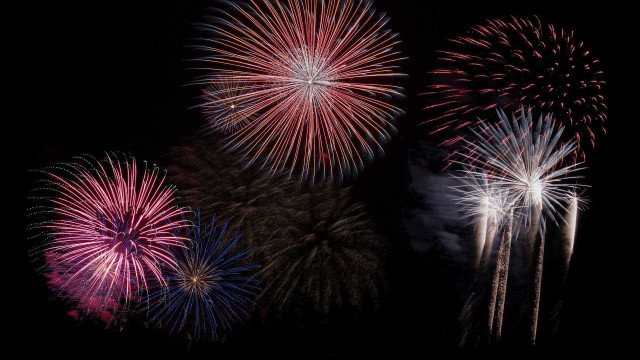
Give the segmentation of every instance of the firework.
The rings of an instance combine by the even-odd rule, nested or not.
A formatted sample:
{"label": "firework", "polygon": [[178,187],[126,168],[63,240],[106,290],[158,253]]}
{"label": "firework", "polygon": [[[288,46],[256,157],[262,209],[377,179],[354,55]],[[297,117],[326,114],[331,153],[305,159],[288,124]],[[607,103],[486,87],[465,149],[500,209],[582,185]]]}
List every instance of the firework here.
{"label": "firework", "polygon": [[327,187],[316,188],[294,204],[286,218],[265,218],[271,225],[271,231],[260,230],[252,235],[260,241],[256,249],[257,255],[265,264],[259,274],[265,282],[264,297],[275,305],[277,309],[282,309],[290,305],[311,304],[322,314],[327,314],[333,308],[339,309],[344,307],[354,310],[360,310],[365,303],[377,300],[383,274],[381,252],[383,245],[382,239],[376,234],[361,205],[352,204],[348,196],[349,189],[334,190]]}
{"label": "firework", "polygon": [[177,265],[167,276],[167,292],[161,287],[150,295],[151,310],[154,314],[151,320],[169,328],[171,332],[188,331],[191,339],[197,341],[203,337],[209,336],[217,341],[220,330],[229,330],[233,321],[240,320],[242,314],[246,315],[248,309],[259,290],[255,285],[258,281],[245,274],[259,266],[245,264],[250,249],[236,250],[240,236],[231,237],[225,236],[227,223],[221,228],[216,227],[214,217],[209,228],[201,219],[201,215],[198,209],[195,225],[186,230],[187,238],[191,239],[187,248],[179,248],[174,251]]}
{"label": "firework", "polygon": [[91,314],[100,314],[115,307],[121,299],[126,305],[148,287],[150,282],[164,283],[163,271],[176,265],[169,248],[183,246],[183,238],[174,235],[173,231],[187,225],[181,217],[184,211],[173,204],[173,188],[163,187],[164,179],[156,168],[139,172],[135,159],[119,160],[116,156],[107,155],[106,161],[97,161],[90,157],[77,158],[76,162],[61,165],[44,172],[48,175],[43,191],[53,190],[55,194],[46,197],[51,205],[45,212],[52,215],[52,219],[36,226],[45,230],[47,241],[43,247],[49,269],[50,283],[61,296],[71,301],[82,310]]}
{"label": "firework", "polygon": [[577,222],[577,218],[579,209],[580,198],[576,195],[569,198],[569,206],[567,210],[565,218],[564,237],[565,242],[564,246],[567,256],[567,263],[570,258],[573,252]]}
{"label": "firework", "polygon": [[229,146],[244,154],[250,163],[259,162],[273,173],[287,169],[290,177],[295,171],[303,179],[321,179],[356,174],[366,160],[374,157],[394,129],[390,122],[402,112],[387,101],[393,96],[401,96],[401,89],[391,83],[399,74],[395,65],[401,58],[393,49],[398,43],[393,34],[386,30],[387,19],[376,14],[369,2],[345,0],[287,0],[257,1],[230,3],[231,9],[220,16],[215,23],[202,25],[207,37],[195,48],[207,54],[200,60],[208,73],[196,80],[196,84],[209,86],[206,109],[236,103],[247,104],[239,117],[210,117],[214,129],[230,127],[239,129],[229,139]]}
{"label": "firework", "polygon": [[[479,129],[474,131],[477,141],[468,141],[469,147],[463,158],[474,167],[470,174],[489,174],[500,188],[505,189],[514,200],[514,206],[523,213],[524,223],[528,224],[533,234],[541,233],[537,246],[534,268],[534,300],[531,330],[531,340],[535,343],[540,296],[545,237],[545,219],[542,214],[555,222],[561,210],[567,211],[564,204],[573,194],[576,187],[581,185],[573,183],[578,177],[575,173],[580,169],[580,164],[569,161],[569,155],[573,153],[575,145],[572,141],[561,145],[559,141],[563,131],[563,127],[558,127],[550,116],[541,116],[535,123],[531,111],[526,112],[522,109],[519,117],[514,114],[510,120],[502,110],[498,111],[499,123],[495,125],[482,124]],[[537,236],[531,238],[533,245]]]}
{"label": "firework", "polygon": [[491,116],[494,109],[502,108],[513,111],[523,104],[534,106],[547,113],[553,113],[558,121],[568,130],[563,141],[577,143],[575,156],[580,155],[584,158],[584,146],[593,147],[597,131],[604,132],[603,124],[606,119],[607,106],[603,94],[604,81],[599,62],[581,41],[576,40],[573,32],[557,28],[550,24],[544,24],[535,16],[531,18],[516,18],[487,20],[485,24],[471,28],[469,34],[451,40],[451,50],[440,52],[442,65],[433,72],[434,83],[427,93],[434,103],[428,106],[430,117],[425,123],[435,123],[434,133],[444,130],[456,130],[455,137],[444,142],[451,145],[465,137],[457,130],[478,124]]}
{"label": "firework", "polygon": [[532,111],[521,109],[520,116],[513,114],[511,120],[502,110],[498,110],[499,123],[495,125],[483,124],[473,131],[478,141],[468,142],[470,150],[461,156],[474,168],[468,173],[475,174],[489,174],[500,188],[507,190],[514,199],[514,205],[523,212],[526,223],[530,224],[535,221],[536,208],[556,222],[560,210],[566,211],[565,202],[572,197],[574,189],[582,185],[573,182],[580,177],[574,174],[582,169],[582,163],[571,162],[569,156],[576,147],[572,142],[561,144],[559,140],[563,132],[563,127],[558,127],[551,116],[541,116],[534,123]]}
{"label": "firework", "polygon": [[493,240],[497,230],[512,206],[512,199],[508,191],[500,187],[494,182],[492,182],[489,176],[483,173],[472,172],[467,169],[461,172],[462,175],[456,177],[457,181],[463,184],[452,187],[456,194],[453,198],[465,217],[474,219],[476,223],[477,235],[477,249],[476,266],[486,268],[493,246]]}
{"label": "firework", "polygon": [[496,339],[500,338],[499,333],[501,329],[504,303],[506,292],[506,283],[508,272],[513,219],[514,219],[514,200],[508,189],[503,188],[485,173],[476,172],[466,169],[456,178],[464,185],[454,186],[456,202],[465,216],[477,219],[477,267],[481,270],[486,270],[490,259],[493,246],[493,239],[497,231],[506,220],[507,224],[501,237],[491,289],[489,304],[488,328],[490,337],[494,335],[494,328],[496,328]]}
{"label": "firework", "polygon": [[[200,206],[205,217],[222,214],[230,221],[229,230],[235,234],[262,226],[262,217],[266,214],[270,217],[287,217],[287,210],[301,198],[300,186],[279,176],[268,177],[261,171],[252,166],[244,169],[238,155],[221,150],[220,141],[211,136],[187,138],[183,145],[172,149],[167,157],[170,180],[179,187],[178,193],[185,204],[194,208]],[[251,235],[245,235],[242,240],[250,240]],[[268,222],[265,226],[270,229]]]}
{"label": "firework", "polygon": [[170,157],[173,163],[170,167],[173,180],[182,190],[178,193],[192,206],[201,198],[203,214],[225,213],[236,224],[228,230],[234,233],[244,230],[243,242],[253,247],[252,258],[263,266],[256,276],[262,280],[264,289],[259,303],[283,314],[280,310],[309,303],[323,314],[332,308],[344,305],[357,310],[370,300],[375,301],[383,275],[381,253],[384,247],[383,240],[376,234],[361,205],[351,204],[348,189],[334,190],[327,186],[316,186],[307,193],[298,183],[281,176],[265,177],[264,172],[251,166],[243,170],[240,166],[231,166],[239,161],[235,154],[221,151],[213,137],[189,139],[186,145],[173,149]]}
{"label": "firework", "polygon": [[514,210],[512,207],[508,219],[509,219],[502,235],[498,253],[497,264],[492,285],[493,290],[490,308],[489,335],[494,337],[494,341],[500,341],[501,337],[506,297],[507,284],[509,267],[511,250],[511,243],[513,235],[513,230]]}
{"label": "firework", "polygon": [[203,102],[201,106],[203,112],[207,118],[209,126],[214,132],[219,132],[226,135],[232,134],[245,126],[251,121],[251,117],[249,113],[251,108],[251,99],[249,92],[251,87],[241,81],[239,81],[231,74],[223,74],[215,76],[212,79],[220,78],[220,80],[213,80],[209,86],[204,90],[202,96]]}

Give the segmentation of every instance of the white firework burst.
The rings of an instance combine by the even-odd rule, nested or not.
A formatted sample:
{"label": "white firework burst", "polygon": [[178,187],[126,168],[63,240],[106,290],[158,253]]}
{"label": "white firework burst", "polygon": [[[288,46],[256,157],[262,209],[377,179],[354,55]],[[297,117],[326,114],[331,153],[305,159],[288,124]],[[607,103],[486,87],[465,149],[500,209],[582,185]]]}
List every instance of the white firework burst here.
{"label": "white firework burst", "polygon": [[583,186],[575,181],[582,176],[575,174],[582,169],[582,163],[571,162],[572,154],[576,146],[574,142],[560,143],[563,127],[557,127],[551,115],[541,115],[534,123],[532,111],[521,109],[519,116],[513,114],[511,119],[501,110],[497,110],[499,122],[493,125],[483,124],[475,131],[476,142],[469,142],[469,149],[463,156],[465,163],[473,165],[469,173],[475,176],[490,176],[497,187],[508,192],[514,203],[524,216],[527,223],[531,223],[534,211],[542,211],[552,220],[557,222],[567,210],[566,205],[573,196],[575,189]]}

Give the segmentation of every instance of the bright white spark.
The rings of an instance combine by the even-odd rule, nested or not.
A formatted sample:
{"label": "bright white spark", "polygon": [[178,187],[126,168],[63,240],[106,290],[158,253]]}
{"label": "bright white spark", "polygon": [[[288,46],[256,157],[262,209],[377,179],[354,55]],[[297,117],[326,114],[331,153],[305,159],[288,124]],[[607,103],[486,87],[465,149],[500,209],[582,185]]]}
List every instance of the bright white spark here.
{"label": "bright white spark", "polygon": [[503,221],[504,217],[509,211],[515,201],[509,194],[508,190],[502,188],[486,174],[469,170],[465,170],[455,177],[461,185],[453,186],[452,189],[455,193],[453,197],[464,217],[473,218],[482,217],[486,217],[488,221],[492,221],[499,223]]}

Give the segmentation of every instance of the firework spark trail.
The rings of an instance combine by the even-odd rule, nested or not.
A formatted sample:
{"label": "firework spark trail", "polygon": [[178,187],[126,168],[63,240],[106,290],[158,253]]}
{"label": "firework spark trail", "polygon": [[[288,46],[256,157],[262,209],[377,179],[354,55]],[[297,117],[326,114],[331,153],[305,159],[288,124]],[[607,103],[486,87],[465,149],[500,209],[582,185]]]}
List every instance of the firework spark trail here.
{"label": "firework spark trail", "polygon": [[495,323],[490,325],[492,330],[494,329],[494,341],[499,342],[501,338],[506,297],[507,286],[509,266],[510,261],[511,245],[513,234],[513,230],[514,212],[512,207],[510,212],[509,219],[505,228],[502,236],[498,255],[496,271],[494,277],[494,282],[497,277],[497,289],[495,307]]}
{"label": "firework spark trail", "polygon": [[489,221],[488,216],[488,203],[485,208],[485,211],[477,216],[476,225],[476,260],[475,262],[476,268],[480,268],[483,262],[484,254],[486,250],[487,246],[487,232],[488,226],[487,222]]}
{"label": "firework spark trail", "polygon": [[567,213],[565,217],[565,222],[563,231],[564,239],[564,249],[566,252],[566,263],[567,267],[570,261],[573,251],[575,239],[578,213],[579,208],[578,204],[580,199],[576,196],[570,197],[570,202]]}
{"label": "firework spark trail", "polygon": [[537,331],[539,312],[541,295],[542,285],[543,264],[544,260],[545,235],[546,229],[543,221],[540,233],[540,239],[537,248],[537,255],[534,267],[535,273],[533,282],[534,290],[533,296],[534,300],[532,312],[530,333],[531,339],[531,343],[535,345],[537,335]]}
{"label": "firework spark trail", "polygon": [[[509,240],[511,232],[511,226],[514,214],[513,205],[514,200],[505,189],[500,188],[501,184],[491,180],[491,176],[481,172],[476,172],[471,169],[465,169],[455,178],[463,184],[452,187],[455,192],[454,199],[465,217],[475,217],[477,221],[477,260],[476,264],[479,271],[484,271],[488,266],[492,251],[495,234],[504,221],[507,214],[509,214],[508,224]],[[504,263],[504,252],[507,251],[507,268],[508,264],[509,248],[505,249],[504,235],[500,245],[495,272],[491,286],[491,292],[488,309],[488,327],[489,337],[492,338],[499,290],[501,284],[499,275]],[[503,290],[506,291],[506,282]]]}
{"label": "firework spark trail", "polygon": [[[489,340],[493,339],[495,318],[496,312],[496,306],[498,297],[499,283],[499,274],[500,264],[498,263],[496,267],[492,281],[491,286],[491,292],[488,309],[488,330]],[[500,253],[498,256],[498,262],[500,261]],[[501,249],[502,247],[502,241],[501,243]]]}
{"label": "firework spark trail", "polygon": [[453,132],[453,137],[444,141],[443,145],[461,144],[466,135],[459,130],[476,126],[490,117],[494,109],[502,108],[512,112],[523,103],[538,107],[542,111],[554,114],[559,122],[569,130],[564,135],[563,142],[576,142],[576,147],[573,160],[584,159],[584,147],[593,147],[597,131],[605,133],[603,125],[607,117],[607,106],[603,94],[605,83],[599,62],[581,41],[576,40],[573,32],[557,28],[550,24],[543,24],[538,17],[527,18],[493,19],[470,29],[469,35],[461,36],[451,40],[451,50],[440,52],[441,65],[432,73],[434,80],[427,93],[433,103],[427,107],[430,118],[424,122],[436,125],[432,132]]}
{"label": "firework spark trail", "polygon": [[490,262],[493,249],[493,241],[495,237],[496,233],[498,229],[498,222],[495,216],[488,216],[485,223],[484,228],[484,241],[481,254],[479,259],[478,268],[486,270]]}
{"label": "firework spark trail", "polygon": [[76,162],[53,167],[45,172],[49,179],[41,190],[54,191],[54,195],[46,197],[51,205],[47,212],[53,215],[53,220],[35,226],[44,230],[48,240],[43,247],[49,266],[53,273],[62,271],[57,287],[60,295],[78,304],[91,304],[86,312],[92,312],[91,308],[105,309],[108,302],[123,299],[126,303],[138,297],[141,291],[148,288],[150,282],[164,283],[163,271],[176,265],[169,248],[183,246],[184,238],[174,236],[173,231],[188,225],[181,218],[184,210],[175,206],[173,197],[174,189],[163,186],[164,177],[159,177],[159,169],[144,170],[140,176],[135,159],[122,161],[107,154],[107,161],[101,162],[91,158],[77,158]]}
{"label": "firework spark trail", "polygon": [[196,84],[208,86],[237,81],[246,84],[235,99],[249,103],[243,113],[252,119],[229,138],[229,146],[243,153],[250,163],[261,162],[272,174],[289,168],[289,176],[298,171],[302,179],[341,177],[358,172],[366,160],[373,158],[394,130],[391,121],[403,112],[386,100],[402,94],[402,89],[391,84],[399,74],[396,64],[401,58],[393,49],[398,43],[395,35],[386,30],[387,18],[376,15],[369,2],[334,0],[277,0],[230,3],[233,9],[220,17],[216,23],[201,26],[209,34],[196,49],[209,54],[200,59],[207,74],[196,80]]}
{"label": "firework spark trail", "polygon": [[524,245],[526,249],[525,256],[525,264],[532,264],[534,255],[536,251],[536,246],[542,215],[542,203],[538,203],[531,206],[529,212],[531,215],[531,219],[530,223],[527,227],[527,232],[524,241]]}

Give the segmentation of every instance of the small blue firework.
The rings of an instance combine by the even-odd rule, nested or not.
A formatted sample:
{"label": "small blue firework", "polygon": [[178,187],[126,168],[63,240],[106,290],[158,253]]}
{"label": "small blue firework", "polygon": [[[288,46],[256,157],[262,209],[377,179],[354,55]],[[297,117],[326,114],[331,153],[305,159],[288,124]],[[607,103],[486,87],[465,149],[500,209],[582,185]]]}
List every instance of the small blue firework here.
{"label": "small blue firework", "polygon": [[226,222],[222,228],[216,228],[214,216],[208,229],[206,223],[201,221],[200,209],[197,209],[195,224],[186,230],[186,237],[190,239],[186,247],[174,251],[178,267],[167,276],[167,287],[151,293],[149,303],[152,314],[152,321],[163,327],[167,327],[171,333],[186,332],[189,338],[195,341],[208,337],[217,341],[221,331],[228,331],[234,321],[241,320],[254,300],[260,290],[256,285],[259,281],[245,274],[260,266],[254,265],[245,265],[251,248],[235,251],[236,246],[242,235],[225,240]]}

